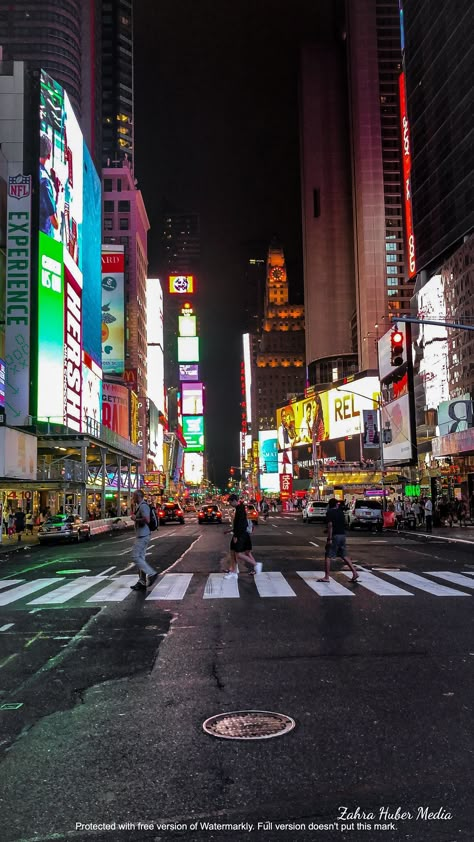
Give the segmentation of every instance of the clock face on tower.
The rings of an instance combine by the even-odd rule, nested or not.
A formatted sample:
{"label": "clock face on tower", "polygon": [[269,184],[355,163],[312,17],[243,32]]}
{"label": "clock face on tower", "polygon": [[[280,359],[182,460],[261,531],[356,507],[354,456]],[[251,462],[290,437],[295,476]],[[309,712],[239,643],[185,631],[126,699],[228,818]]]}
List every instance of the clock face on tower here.
{"label": "clock face on tower", "polygon": [[283,270],[279,267],[273,267],[270,272],[270,278],[274,281],[279,282],[283,280],[284,274]]}

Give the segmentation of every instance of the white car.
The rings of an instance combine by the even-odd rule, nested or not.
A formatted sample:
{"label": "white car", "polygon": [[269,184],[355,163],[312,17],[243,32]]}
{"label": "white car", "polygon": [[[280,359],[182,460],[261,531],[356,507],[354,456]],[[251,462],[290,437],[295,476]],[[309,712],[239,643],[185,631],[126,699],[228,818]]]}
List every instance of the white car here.
{"label": "white car", "polygon": [[346,521],[350,531],[357,527],[362,527],[376,530],[381,532],[383,527],[383,515],[382,504],[375,500],[368,500],[361,499],[352,501],[346,514]]}
{"label": "white car", "polygon": [[328,506],[328,503],[324,501],[309,501],[302,512],[302,517],[303,523],[307,523],[315,521],[324,523],[326,519],[326,515]]}

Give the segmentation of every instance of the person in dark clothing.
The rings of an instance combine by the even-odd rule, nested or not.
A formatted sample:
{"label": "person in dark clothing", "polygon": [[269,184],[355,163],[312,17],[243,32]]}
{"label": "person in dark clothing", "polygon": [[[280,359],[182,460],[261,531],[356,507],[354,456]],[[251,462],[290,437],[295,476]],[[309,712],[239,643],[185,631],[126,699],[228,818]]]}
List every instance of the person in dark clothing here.
{"label": "person in dark clothing", "polygon": [[21,541],[21,535],[24,530],[25,526],[25,514],[22,510],[18,510],[15,514],[15,527],[18,538],[18,541]]}
{"label": "person in dark clothing", "polygon": [[229,569],[224,578],[238,578],[239,571],[238,564],[240,558],[254,566],[254,571],[256,575],[262,572],[262,564],[255,560],[251,551],[252,545],[248,528],[248,521],[247,514],[244,503],[238,499],[237,495],[233,494],[228,498],[228,504],[235,508],[235,512],[232,530],[226,530],[232,532],[232,537],[230,545],[230,554],[231,558]]}
{"label": "person in dark clothing", "polygon": [[329,582],[330,564],[332,559],[339,557],[348,565],[352,572],[352,582],[357,582],[359,575],[353,563],[347,555],[346,547],[345,518],[343,509],[338,506],[338,502],[335,498],[329,499],[326,521],[328,533],[325,551],[325,576],[317,581],[324,582]]}

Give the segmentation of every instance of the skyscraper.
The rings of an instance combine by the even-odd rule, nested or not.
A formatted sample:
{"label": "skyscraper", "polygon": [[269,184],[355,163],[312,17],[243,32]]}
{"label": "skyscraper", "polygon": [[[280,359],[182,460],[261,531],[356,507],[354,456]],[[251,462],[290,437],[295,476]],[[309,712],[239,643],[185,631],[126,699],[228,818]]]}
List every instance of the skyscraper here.
{"label": "skyscraper", "polygon": [[345,3],[345,19],[340,21],[338,38],[306,47],[302,52],[301,83],[302,178],[306,321],[306,353],[310,382],[322,385],[360,370],[376,368],[376,341],[379,334],[385,332],[390,313],[407,313],[413,286],[405,269],[401,172],[402,168],[398,88],[401,65],[401,45],[398,0],[361,0],[356,3]]}
{"label": "skyscraper", "polygon": [[104,167],[118,164],[125,160],[130,162],[132,173],[134,166],[134,104],[133,79],[133,0],[102,0],[101,7],[102,105],[102,163]]}

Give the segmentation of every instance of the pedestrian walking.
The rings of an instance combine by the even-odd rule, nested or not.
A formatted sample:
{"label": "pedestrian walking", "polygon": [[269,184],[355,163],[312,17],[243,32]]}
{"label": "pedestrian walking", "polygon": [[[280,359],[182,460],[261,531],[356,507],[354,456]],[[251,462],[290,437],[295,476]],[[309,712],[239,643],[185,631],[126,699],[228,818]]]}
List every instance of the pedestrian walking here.
{"label": "pedestrian walking", "polygon": [[232,537],[230,545],[230,563],[228,572],[223,577],[227,579],[234,578],[238,578],[239,572],[239,568],[238,564],[241,559],[252,565],[254,569],[252,572],[258,574],[262,572],[262,563],[256,561],[252,553],[252,545],[250,535],[248,528],[248,520],[245,505],[239,499],[237,495],[233,494],[228,499],[228,505],[235,509],[233,525],[231,530],[226,530],[226,533],[232,532]]}
{"label": "pedestrian walking", "polygon": [[335,498],[331,498],[328,504],[328,508],[326,516],[327,532],[327,541],[325,551],[325,576],[317,581],[324,582],[329,582],[330,565],[332,559],[341,558],[349,567],[352,572],[352,582],[357,582],[359,575],[352,561],[347,555],[346,544],[345,521],[344,511],[338,506],[338,502]]}
{"label": "pedestrian walking", "polygon": [[9,538],[14,534],[15,530],[15,518],[12,512],[10,512],[8,516],[8,524],[7,529]]}
{"label": "pedestrian walking", "polygon": [[136,535],[132,551],[132,557],[139,571],[139,576],[138,580],[130,589],[137,591],[145,590],[152,585],[158,575],[157,571],[146,562],[146,552],[150,538],[150,508],[144,498],[144,494],[142,490],[138,490],[133,493],[134,512],[131,517],[135,522]]}
{"label": "pedestrian walking", "polygon": [[21,542],[21,536],[24,530],[25,526],[25,514],[22,510],[18,510],[15,514],[15,528],[17,536],[17,540]]}
{"label": "pedestrian walking", "polygon": [[30,511],[26,513],[25,522],[25,532],[28,532],[31,536],[33,533],[33,515],[31,511]]}
{"label": "pedestrian walking", "polygon": [[433,506],[431,498],[427,498],[425,501],[425,517],[426,531],[432,533],[433,511]]}

